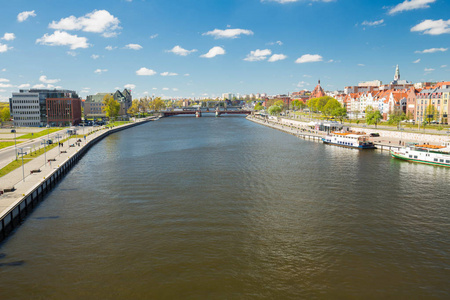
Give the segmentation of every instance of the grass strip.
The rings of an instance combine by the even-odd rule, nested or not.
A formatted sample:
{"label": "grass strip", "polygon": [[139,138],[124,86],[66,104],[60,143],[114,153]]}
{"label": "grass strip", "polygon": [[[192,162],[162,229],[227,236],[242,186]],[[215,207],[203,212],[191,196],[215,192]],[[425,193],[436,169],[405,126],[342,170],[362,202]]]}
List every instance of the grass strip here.
{"label": "grass strip", "polygon": [[[21,160],[16,160],[12,162],[0,170],[0,177],[2,177],[13,171],[18,168],[22,166],[22,160],[20,159]],[[24,157],[23,163],[25,164],[32,160],[33,159],[25,159]]]}
{"label": "grass strip", "polygon": [[[0,149],[5,148],[11,146],[12,146],[16,143],[9,141],[7,142],[0,142]],[[19,144],[23,142],[24,141],[18,141],[17,144]]]}
{"label": "grass strip", "polygon": [[55,128],[45,129],[41,131],[34,133],[29,133],[16,138],[18,139],[32,139],[41,137],[51,133],[59,131],[65,129],[60,127],[59,128]]}

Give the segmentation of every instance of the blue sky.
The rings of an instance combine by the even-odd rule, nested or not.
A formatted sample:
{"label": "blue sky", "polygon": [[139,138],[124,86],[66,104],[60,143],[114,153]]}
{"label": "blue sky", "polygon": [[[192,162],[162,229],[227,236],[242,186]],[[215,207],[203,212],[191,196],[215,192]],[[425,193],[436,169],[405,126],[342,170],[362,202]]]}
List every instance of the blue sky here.
{"label": "blue sky", "polygon": [[413,82],[450,80],[450,0],[369,1],[331,0],[110,0],[78,0],[56,1],[15,0],[3,2],[0,24],[0,101],[6,101],[18,88],[39,87],[60,87],[79,91],[81,96],[131,87],[134,98],[149,95],[172,97],[214,97],[226,92],[279,94],[314,88],[319,78],[325,90],[343,89],[346,85],[355,85],[361,81],[378,79],[386,83],[393,79],[396,64],[399,64],[402,78]]}

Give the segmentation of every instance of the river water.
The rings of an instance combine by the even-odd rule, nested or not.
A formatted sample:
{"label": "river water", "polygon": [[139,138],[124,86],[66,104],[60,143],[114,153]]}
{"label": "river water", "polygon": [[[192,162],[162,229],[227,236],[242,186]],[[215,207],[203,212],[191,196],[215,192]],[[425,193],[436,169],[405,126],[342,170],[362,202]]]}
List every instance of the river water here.
{"label": "river water", "polygon": [[0,299],[323,299],[450,299],[450,202],[449,169],[408,163],[391,159],[388,154],[374,151],[363,152],[308,141],[250,122],[241,117],[217,118],[173,117],[139,126],[111,135],[92,148],[67,176],[14,233],[0,245]]}

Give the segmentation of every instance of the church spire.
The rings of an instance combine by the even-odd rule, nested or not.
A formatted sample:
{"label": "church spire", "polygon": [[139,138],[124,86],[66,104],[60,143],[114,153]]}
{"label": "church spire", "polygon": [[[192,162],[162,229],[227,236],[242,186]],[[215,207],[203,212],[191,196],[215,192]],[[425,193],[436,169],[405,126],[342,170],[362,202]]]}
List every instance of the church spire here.
{"label": "church spire", "polygon": [[394,81],[396,81],[400,80],[400,76],[399,67],[397,63],[394,79]]}

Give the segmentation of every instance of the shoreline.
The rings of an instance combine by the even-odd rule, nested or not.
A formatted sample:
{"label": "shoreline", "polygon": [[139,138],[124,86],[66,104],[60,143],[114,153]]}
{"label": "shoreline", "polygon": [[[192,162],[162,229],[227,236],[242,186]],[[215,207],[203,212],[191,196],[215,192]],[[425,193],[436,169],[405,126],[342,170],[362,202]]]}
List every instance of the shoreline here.
{"label": "shoreline", "polygon": [[[155,117],[150,117],[143,120],[107,129],[103,129],[86,137],[81,143],[77,143],[75,137],[72,144],[65,151],[58,154],[60,149],[56,147],[29,162],[23,166],[12,171],[8,174],[2,177],[2,185],[0,188],[4,193],[0,195],[0,242],[6,239],[13,230],[22,222],[56,185],[60,181],[61,181],[70,170],[89,150],[93,146],[106,137],[114,133],[143,124],[153,121]],[[48,158],[43,167],[41,159]],[[27,175],[23,181],[24,174]],[[32,172],[36,170],[40,170],[37,172]]]}

